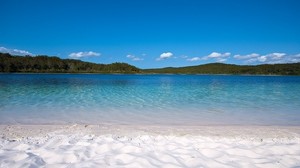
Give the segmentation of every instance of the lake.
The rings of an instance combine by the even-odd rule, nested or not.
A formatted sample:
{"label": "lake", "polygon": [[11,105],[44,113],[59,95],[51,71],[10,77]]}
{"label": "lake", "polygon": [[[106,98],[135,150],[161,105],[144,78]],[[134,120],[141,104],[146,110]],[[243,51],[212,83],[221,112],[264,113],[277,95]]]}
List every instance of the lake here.
{"label": "lake", "polygon": [[67,124],[71,123],[90,124],[129,124],[204,125],[300,125],[300,76],[245,76],[223,75],[117,75],[90,74],[0,74],[0,124]]}

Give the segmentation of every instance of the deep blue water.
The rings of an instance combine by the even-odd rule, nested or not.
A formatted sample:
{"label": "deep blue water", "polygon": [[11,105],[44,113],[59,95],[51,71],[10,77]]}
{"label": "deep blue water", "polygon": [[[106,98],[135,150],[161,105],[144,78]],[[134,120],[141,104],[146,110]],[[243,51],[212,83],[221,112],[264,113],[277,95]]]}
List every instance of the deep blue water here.
{"label": "deep blue water", "polygon": [[191,125],[224,124],[229,125],[300,125],[300,76],[249,76],[195,75],[109,75],[87,74],[0,74],[0,124],[16,123],[25,124],[47,124],[82,123],[99,124],[103,123],[122,124],[168,124]]}

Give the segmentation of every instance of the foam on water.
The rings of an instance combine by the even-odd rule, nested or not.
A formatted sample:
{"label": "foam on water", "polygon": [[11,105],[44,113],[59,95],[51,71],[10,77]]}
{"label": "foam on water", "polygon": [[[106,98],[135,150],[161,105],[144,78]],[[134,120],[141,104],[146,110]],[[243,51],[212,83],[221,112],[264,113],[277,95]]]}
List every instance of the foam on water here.
{"label": "foam on water", "polygon": [[128,124],[132,123],[143,124],[169,124],[192,125],[220,124],[267,125],[300,125],[300,77],[292,76],[231,76],[209,75],[107,75],[85,74],[0,74],[0,123],[43,124],[68,123],[72,122],[81,123],[107,123]]}

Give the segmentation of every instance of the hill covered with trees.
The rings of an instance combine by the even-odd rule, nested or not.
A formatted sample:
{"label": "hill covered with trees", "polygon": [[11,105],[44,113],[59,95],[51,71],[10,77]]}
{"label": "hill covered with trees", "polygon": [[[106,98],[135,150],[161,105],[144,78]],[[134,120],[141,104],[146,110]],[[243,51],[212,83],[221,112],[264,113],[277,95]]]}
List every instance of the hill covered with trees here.
{"label": "hill covered with trees", "polygon": [[179,67],[171,67],[155,69],[140,69],[134,66],[124,63],[100,64],[86,62],[78,60],[70,59],[62,59],[58,57],[40,56],[13,56],[7,53],[0,53],[0,72],[20,72],[27,73],[25,72],[36,73],[132,73],[153,74],[151,73],[166,74],[168,73],[173,74],[242,74],[265,75],[300,75],[300,63],[278,64],[250,65],[238,65],[218,63],[214,63],[195,66]]}
{"label": "hill covered with trees", "polygon": [[182,74],[248,74],[259,75],[263,74],[268,75],[300,75],[300,63],[280,64],[268,64],[251,66],[249,65],[237,65],[218,63],[213,63],[209,64],[195,66],[179,67],[178,68],[170,67],[158,69],[147,69],[142,71],[145,73],[161,73]]}
{"label": "hill covered with trees", "polygon": [[0,72],[20,72],[43,73],[99,73],[139,73],[140,69],[128,64],[124,63],[100,64],[85,62],[79,60],[69,59],[60,59],[59,57],[39,56],[13,56],[7,53],[0,53]]}

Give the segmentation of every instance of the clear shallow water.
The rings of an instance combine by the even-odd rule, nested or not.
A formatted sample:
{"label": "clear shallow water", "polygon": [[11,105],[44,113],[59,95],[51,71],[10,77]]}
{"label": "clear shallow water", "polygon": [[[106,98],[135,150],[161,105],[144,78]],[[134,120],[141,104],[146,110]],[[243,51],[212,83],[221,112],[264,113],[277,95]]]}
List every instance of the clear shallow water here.
{"label": "clear shallow water", "polygon": [[209,75],[108,75],[86,74],[0,74],[0,124],[16,123],[25,124],[51,124],[80,123],[99,124],[103,123],[122,124],[163,124],[196,125],[216,124],[263,125],[300,125],[300,77],[292,76],[231,76]]}

